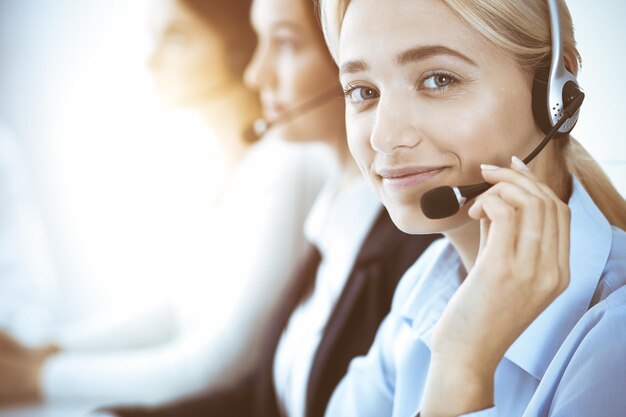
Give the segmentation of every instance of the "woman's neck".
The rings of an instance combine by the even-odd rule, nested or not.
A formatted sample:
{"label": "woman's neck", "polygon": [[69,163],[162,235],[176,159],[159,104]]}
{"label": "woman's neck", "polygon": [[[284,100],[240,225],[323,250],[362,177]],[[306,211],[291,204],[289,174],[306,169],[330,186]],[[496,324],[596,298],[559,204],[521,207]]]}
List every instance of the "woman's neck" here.
{"label": "woman's neck", "polygon": [[466,271],[470,271],[474,264],[478,255],[480,244],[480,221],[473,220],[458,228],[443,233],[449,240],[459,254],[464,267]]}

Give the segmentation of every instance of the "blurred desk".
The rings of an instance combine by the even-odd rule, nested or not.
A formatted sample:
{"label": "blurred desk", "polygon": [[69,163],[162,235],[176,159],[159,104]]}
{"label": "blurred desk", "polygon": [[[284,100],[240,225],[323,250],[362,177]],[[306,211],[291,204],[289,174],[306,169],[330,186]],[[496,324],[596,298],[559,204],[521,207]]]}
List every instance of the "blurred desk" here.
{"label": "blurred desk", "polygon": [[0,417],[85,417],[91,412],[98,407],[98,404],[90,403],[38,403],[36,404],[6,405],[0,406]]}

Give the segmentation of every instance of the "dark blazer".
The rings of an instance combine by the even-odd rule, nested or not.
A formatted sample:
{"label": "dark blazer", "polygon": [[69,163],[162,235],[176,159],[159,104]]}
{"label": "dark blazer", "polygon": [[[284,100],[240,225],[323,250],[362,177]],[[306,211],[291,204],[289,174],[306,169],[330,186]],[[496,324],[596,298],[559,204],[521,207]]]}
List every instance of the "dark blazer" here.
{"label": "dark blazer", "polygon": [[[392,222],[386,210],[382,209],[380,214],[365,240],[356,259],[345,287],[332,313],[315,356],[307,386],[306,417],[322,417],[333,390],[346,372],[352,358],[367,353],[379,325],[390,309],[393,294],[400,278],[437,236],[412,236],[399,231]],[[271,328],[261,347],[263,352],[254,369],[231,386],[212,391],[168,405],[154,408],[122,408],[106,410],[122,417],[150,416],[155,417],[238,417],[246,416],[267,417],[280,417],[273,381],[273,359],[279,340],[292,312],[313,283],[320,255],[314,250],[298,271],[276,310]]]}

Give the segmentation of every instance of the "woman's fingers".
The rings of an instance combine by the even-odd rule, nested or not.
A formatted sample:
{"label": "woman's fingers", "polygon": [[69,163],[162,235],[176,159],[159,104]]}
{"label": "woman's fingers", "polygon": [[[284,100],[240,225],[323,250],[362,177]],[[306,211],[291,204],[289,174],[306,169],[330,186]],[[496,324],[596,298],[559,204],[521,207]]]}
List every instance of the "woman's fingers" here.
{"label": "woman's fingers", "polygon": [[[512,159],[512,167],[516,170],[532,179],[536,180],[539,187],[548,198],[546,201],[547,206],[546,211],[546,230],[549,231],[548,238],[542,241],[542,253],[547,253],[546,251],[555,246],[557,248],[556,261],[556,265],[557,269],[554,273],[559,281],[557,285],[561,292],[569,283],[569,250],[570,228],[570,210],[566,203],[561,200],[552,188],[544,183],[539,182],[535,176],[521,160],[514,156]],[[545,271],[549,271],[554,268],[555,264],[554,260],[544,256],[542,264],[540,268]]]}
{"label": "woman's fingers", "polygon": [[512,157],[511,169],[489,165],[481,165],[483,177],[488,183],[495,184],[499,182],[509,182],[514,183],[524,188],[530,192],[538,196],[545,196],[557,201],[561,201],[556,194],[550,187],[542,183],[528,167],[517,157]]}
{"label": "woman's fingers", "polygon": [[501,257],[505,259],[514,255],[515,249],[515,234],[510,232],[517,229],[517,217],[515,208],[503,200],[498,194],[492,193],[485,193],[480,197],[480,201],[470,209],[472,217],[483,219],[488,219],[489,225],[486,242],[480,242],[485,252],[489,252],[488,256]]}
{"label": "woman's fingers", "polygon": [[[546,214],[543,199],[529,192],[523,188],[515,184],[503,182],[497,184],[487,192],[497,195],[507,204],[514,208],[517,220],[514,228],[507,231],[514,236],[514,244],[517,255],[517,262],[525,264],[537,263],[540,250],[546,240],[544,235],[546,232],[551,233],[550,229],[546,227],[545,220]],[[551,240],[552,245],[556,245],[556,236]]]}
{"label": "woman's fingers", "polygon": [[538,180],[531,171],[521,171],[517,169],[500,167],[491,165],[483,164],[481,167],[481,172],[485,181],[492,184],[496,184],[500,182],[507,182],[516,184],[534,195],[541,196],[545,195],[539,184]]}
{"label": "woman's fingers", "polygon": [[[482,196],[478,198],[476,203],[470,210],[469,215],[475,218],[489,217],[494,222],[485,210],[485,202],[489,201],[493,205],[491,195],[496,195],[506,204],[514,209],[517,221],[511,225],[510,233],[516,236],[515,247],[516,263],[526,271],[528,276],[544,276],[543,282],[547,288],[564,289],[569,279],[569,209],[547,185],[540,183],[534,175],[520,160],[513,158],[512,169],[484,166],[482,171],[485,179],[495,185]],[[493,237],[490,232],[489,239]]]}

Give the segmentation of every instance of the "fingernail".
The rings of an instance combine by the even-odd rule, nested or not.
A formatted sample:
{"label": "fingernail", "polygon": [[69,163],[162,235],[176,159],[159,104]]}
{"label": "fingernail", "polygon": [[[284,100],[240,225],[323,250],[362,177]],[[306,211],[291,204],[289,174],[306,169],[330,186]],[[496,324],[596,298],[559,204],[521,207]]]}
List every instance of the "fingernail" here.
{"label": "fingernail", "polygon": [[530,171],[527,165],[521,160],[518,157],[514,156],[513,155],[511,159],[513,167],[520,171],[524,171],[526,172]]}
{"label": "fingernail", "polygon": [[499,169],[499,167],[494,165],[486,164],[481,164],[480,166],[482,171],[491,171]]}

